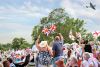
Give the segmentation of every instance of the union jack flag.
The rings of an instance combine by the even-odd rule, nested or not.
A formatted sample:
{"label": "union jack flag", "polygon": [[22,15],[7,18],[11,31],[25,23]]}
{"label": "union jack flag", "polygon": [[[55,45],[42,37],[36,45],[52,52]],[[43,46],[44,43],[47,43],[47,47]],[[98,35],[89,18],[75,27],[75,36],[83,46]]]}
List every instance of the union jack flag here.
{"label": "union jack flag", "polygon": [[50,32],[48,28],[43,28],[42,32],[48,36]]}
{"label": "union jack flag", "polygon": [[97,37],[100,33],[100,32],[94,32],[93,35],[97,35]]}
{"label": "union jack flag", "polygon": [[56,26],[55,25],[51,25],[50,27],[50,31],[55,31],[56,30]]}

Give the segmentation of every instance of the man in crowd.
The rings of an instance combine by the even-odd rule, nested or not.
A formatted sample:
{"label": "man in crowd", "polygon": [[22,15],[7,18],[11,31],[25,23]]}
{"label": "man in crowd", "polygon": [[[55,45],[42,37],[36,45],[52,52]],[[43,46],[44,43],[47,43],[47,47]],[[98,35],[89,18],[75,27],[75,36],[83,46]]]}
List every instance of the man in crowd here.
{"label": "man in crowd", "polygon": [[89,53],[85,52],[83,55],[83,59],[85,60],[83,60],[81,65],[83,66],[81,67],[94,67],[94,64],[91,58],[90,57]]}
{"label": "man in crowd", "polygon": [[63,37],[61,33],[59,33],[55,38],[52,49],[53,51],[53,56],[54,60],[53,63],[53,67],[56,67],[55,61],[59,60],[59,58],[60,60],[63,55]]}

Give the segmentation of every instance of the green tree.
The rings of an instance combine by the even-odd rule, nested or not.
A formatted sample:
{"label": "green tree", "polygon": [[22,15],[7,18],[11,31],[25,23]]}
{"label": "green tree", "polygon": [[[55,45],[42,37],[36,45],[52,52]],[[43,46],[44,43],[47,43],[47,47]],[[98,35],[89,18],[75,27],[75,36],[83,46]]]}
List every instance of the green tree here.
{"label": "green tree", "polygon": [[[49,13],[50,14],[46,17],[44,17],[40,20],[41,24],[34,27],[32,33],[32,37],[34,41],[35,37],[38,37],[36,36],[41,35],[42,40],[48,40],[49,42],[52,41],[52,40],[57,33],[62,33],[62,34],[64,37],[64,41],[70,43],[73,41],[69,38],[69,34],[71,30],[72,32],[72,33],[76,38],[76,32],[81,32],[82,33],[86,31],[83,27],[85,23],[84,20],[77,19],[71,18],[65,10],[61,8],[56,8],[58,9],[55,9]],[[46,34],[41,33],[43,28],[45,27],[49,28],[50,26],[50,25],[54,24],[58,27],[57,28],[56,31],[52,33],[48,36],[44,35]]]}
{"label": "green tree", "polygon": [[[5,44],[6,46],[6,50],[12,49],[12,44],[10,43]],[[9,47],[8,48],[8,46],[9,46]]]}
{"label": "green tree", "polygon": [[17,49],[19,49],[21,44],[20,43],[19,38],[14,38],[12,42],[12,48]]}
{"label": "green tree", "polygon": [[9,43],[5,44],[0,44],[0,50],[7,50],[11,49],[11,44]]}
{"label": "green tree", "polygon": [[91,33],[89,33],[87,34],[85,39],[89,41],[94,41],[93,34]]}
{"label": "green tree", "polygon": [[2,48],[2,44],[0,44],[0,50],[4,49]]}
{"label": "green tree", "polygon": [[12,42],[12,48],[17,49],[21,48],[21,49],[25,48],[30,47],[30,44],[23,38],[14,38]]}
{"label": "green tree", "polygon": [[98,35],[97,40],[100,41],[100,36],[99,37]]}

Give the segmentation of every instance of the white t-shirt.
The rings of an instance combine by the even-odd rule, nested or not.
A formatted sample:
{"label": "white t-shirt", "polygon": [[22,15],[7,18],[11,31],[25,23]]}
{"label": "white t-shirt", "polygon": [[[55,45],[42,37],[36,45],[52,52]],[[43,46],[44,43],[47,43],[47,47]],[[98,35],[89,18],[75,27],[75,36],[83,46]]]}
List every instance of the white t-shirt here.
{"label": "white t-shirt", "polygon": [[95,58],[94,59],[93,58],[95,67],[99,67],[98,66],[99,61]]}
{"label": "white t-shirt", "polygon": [[39,51],[36,46],[37,45],[33,45],[32,50],[34,52],[35,52]]}
{"label": "white t-shirt", "polygon": [[98,60],[95,58],[90,58],[90,62],[93,62],[91,64],[95,65],[94,66],[94,67],[98,67]]}
{"label": "white t-shirt", "polygon": [[[89,65],[94,65],[96,63],[94,63],[92,58],[89,58],[88,61],[84,60],[82,62],[83,67],[89,67]],[[81,65],[81,67],[82,67],[82,66]],[[98,67],[98,66],[97,65],[97,67]]]}
{"label": "white t-shirt", "polygon": [[88,61],[89,65],[92,64],[90,65],[94,65],[93,59],[91,58],[89,58]]}
{"label": "white t-shirt", "polygon": [[[83,67],[89,67],[89,65],[88,61],[85,60],[83,61],[82,62]],[[82,67],[82,66],[81,65],[81,67]]]}
{"label": "white t-shirt", "polygon": [[81,57],[82,53],[82,47],[80,45],[77,49],[77,55],[78,53]]}

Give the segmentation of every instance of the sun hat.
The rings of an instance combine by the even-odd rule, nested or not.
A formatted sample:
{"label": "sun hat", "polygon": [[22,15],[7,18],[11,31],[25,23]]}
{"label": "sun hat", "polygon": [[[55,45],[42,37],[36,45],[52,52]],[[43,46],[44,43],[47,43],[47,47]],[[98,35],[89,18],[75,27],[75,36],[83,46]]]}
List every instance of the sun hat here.
{"label": "sun hat", "polygon": [[41,41],[39,45],[41,47],[46,47],[48,45],[47,41]]}

